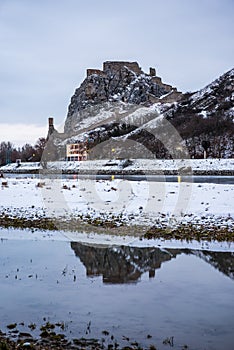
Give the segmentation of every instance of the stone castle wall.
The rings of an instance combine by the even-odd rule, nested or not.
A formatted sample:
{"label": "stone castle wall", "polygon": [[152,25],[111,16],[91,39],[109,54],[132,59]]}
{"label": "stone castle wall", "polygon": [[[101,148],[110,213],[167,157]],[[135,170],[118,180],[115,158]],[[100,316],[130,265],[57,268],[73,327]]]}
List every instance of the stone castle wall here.
{"label": "stone castle wall", "polygon": [[149,69],[149,75],[153,77],[156,76],[156,69],[151,67]]}
{"label": "stone castle wall", "polygon": [[[101,75],[105,75],[105,73],[111,70],[112,71],[119,71],[124,67],[126,67],[138,75],[143,73],[137,62],[133,62],[117,61],[107,61],[103,63],[103,70],[95,69],[87,69],[87,77],[93,74]],[[155,74],[155,69],[154,72]]]}
{"label": "stone castle wall", "polygon": [[103,70],[104,72],[110,70],[114,70],[118,71],[122,69],[121,68],[125,67],[129,68],[129,69],[137,74],[139,74],[143,73],[143,72],[139,66],[137,62],[133,62],[117,61],[107,61],[103,63]]}
{"label": "stone castle wall", "polygon": [[87,77],[94,74],[101,75],[105,74],[104,73],[104,72],[98,69],[87,69]]}
{"label": "stone castle wall", "polygon": [[173,90],[169,93],[160,99],[160,102],[163,103],[172,103],[176,101],[179,101],[181,99],[182,95],[182,93],[177,91],[176,87],[175,89],[174,87]]}

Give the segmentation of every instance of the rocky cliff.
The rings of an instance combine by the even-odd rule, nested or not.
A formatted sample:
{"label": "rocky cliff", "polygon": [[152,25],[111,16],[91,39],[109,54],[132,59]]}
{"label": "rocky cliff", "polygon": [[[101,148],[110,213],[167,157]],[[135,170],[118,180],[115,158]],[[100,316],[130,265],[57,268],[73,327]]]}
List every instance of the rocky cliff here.
{"label": "rocky cliff", "polygon": [[171,86],[162,82],[161,78],[156,76],[156,71],[153,67],[149,69],[149,74],[143,72],[137,62],[108,62],[103,62],[103,70],[91,69],[87,69],[87,76],[80,86],[75,92],[71,99],[65,125],[65,132],[71,132],[74,128],[75,122],[87,117],[87,113],[83,110],[89,109],[89,114],[97,114],[98,106],[105,104],[107,111],[108,109],[108,102],[115,105],[119,102],[123,102],[122,107],[124,104],[137,105],[141,105],[148,106],[160,101],[163,97],[174,101],[180,98],[181,93]]}

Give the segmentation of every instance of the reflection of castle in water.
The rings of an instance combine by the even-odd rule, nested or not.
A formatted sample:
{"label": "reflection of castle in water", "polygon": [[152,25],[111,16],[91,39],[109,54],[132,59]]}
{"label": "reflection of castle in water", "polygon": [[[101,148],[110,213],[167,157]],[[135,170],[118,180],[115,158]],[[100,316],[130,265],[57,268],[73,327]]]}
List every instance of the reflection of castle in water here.
{"label": "reflection of castle in water", "polygon": [[99,246],[94,246],[73,242],[72,241],[71,246],[74,251],[86,268],[87,276],[96,276],[103,275],[103,283],[122,283],[137,282],[140,278],[142,274],[148,272],[150,278],[155,277],[155,270],[160,268],[162,263],[170,260],[182,251],[176,250],[169,250],[165,251],[158,248],[143,248],[124,246],[113,247]]}
{"label": "reflection of castle in water", "polygon": [[74,251],[86,268],[86,272],[89,277],[103,275],[103,283],[128,283],[140,281],[139,280],[142,274],[148,272],[150,278],[155,277],[155,270],[160,268],[162,263],[170,260],[180,254],[192,254],[202,259],[232,279],[234,279],[234,252],[222,252],[200,251],[185,249],[170,249],[162,250],[158,248],[143,248],[124,246],[113,246],[109,247],[105,246],[83,244],[76,242],[72,242],[71,247]]}

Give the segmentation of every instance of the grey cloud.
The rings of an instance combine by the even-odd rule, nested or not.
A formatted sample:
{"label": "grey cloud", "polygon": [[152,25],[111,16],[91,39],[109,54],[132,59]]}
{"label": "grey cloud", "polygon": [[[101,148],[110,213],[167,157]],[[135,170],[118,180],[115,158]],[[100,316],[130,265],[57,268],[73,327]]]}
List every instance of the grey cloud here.
{"label": "grey cloud", "polygon": [[145,71],[148,67],[154,65],[165,82],[171,83],[184,91],[198,89],[232,67],[233,47],[233,1],[205,0],[192,1],[149,0],[141,1],[137,0],[101,1],[87,0],[44,0],[40,1],[20,0],[4,1],[0,8],[0,44],[1,48],[0,65],[0,122],[44,123],[48,116],[53,115],[59,123],[64,120],[71,95],[84,78],[86,67],[100,68],[104,60],[137,60]]}

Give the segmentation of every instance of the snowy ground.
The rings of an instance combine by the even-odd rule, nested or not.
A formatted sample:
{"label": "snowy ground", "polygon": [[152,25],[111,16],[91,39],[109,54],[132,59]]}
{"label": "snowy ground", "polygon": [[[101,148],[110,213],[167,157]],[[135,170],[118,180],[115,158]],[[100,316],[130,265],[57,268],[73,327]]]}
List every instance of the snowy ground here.
{"label": "snowy ground", "polygon": [[16,217],[34,218],[47,217],[58,221],[62,218],[66,220],[77,217],[88,222],[94,219],[117,220],[130,226],[137,225],[150,227],[154,225],[166,225],[171,226],[181,223],[203,224],[234,228],[234,185],[228,185],[201,183],[203,184],[186,182],[176,183],[163,182],[129,181],[120,179],[108,180],[70,179],[53,179],[13,178],[4,178],[0,190],[0,216],[5,214]]}
{"label": "snowy ground", "polygon": [[[191,174],[210,172],[221,173],[227,171],[234,173],[234,158],[229,159],[175,159],[171,160],[149,159],[134,159],[132,165],[123,168],[123,161],[114,159],[110,160],[87,161],[79,162],[48,162],[48,169],[61,171],[78,172],[78,171],[87,173],[92,172],[99,172],[103,173],[107,171],[117,172],[121,171],[133,173],[145,172],[146,173],[156,173],[173,172],[184,173],[185,169],[189,170],[190,175]],[[12,172],[16,171],[22,172],[39,171],[41,168],[39,163],[35,163],[22,163],[19,168],[16,163],[9,164],[0,168],[0,172]]]}

